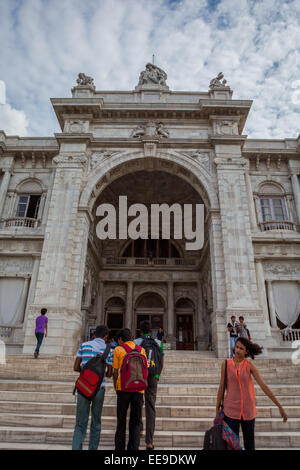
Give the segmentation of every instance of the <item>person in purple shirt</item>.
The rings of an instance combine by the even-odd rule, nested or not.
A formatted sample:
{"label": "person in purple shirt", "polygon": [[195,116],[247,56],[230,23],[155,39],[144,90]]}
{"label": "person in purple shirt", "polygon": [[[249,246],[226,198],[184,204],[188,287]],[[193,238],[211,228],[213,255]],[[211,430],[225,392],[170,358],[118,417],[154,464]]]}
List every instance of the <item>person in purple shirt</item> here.
{"label": "person in purple shirt", "polygon": [[37,358],[39,354],[39,352],[44,336],[47,337],[48,329],[48,319],[46,315],[48,309],[44,308],[40,310],[42,311],[40,316],[36,318],[36,322],[35,335],[37,339],[37,345],[34,353],[34,357]]}

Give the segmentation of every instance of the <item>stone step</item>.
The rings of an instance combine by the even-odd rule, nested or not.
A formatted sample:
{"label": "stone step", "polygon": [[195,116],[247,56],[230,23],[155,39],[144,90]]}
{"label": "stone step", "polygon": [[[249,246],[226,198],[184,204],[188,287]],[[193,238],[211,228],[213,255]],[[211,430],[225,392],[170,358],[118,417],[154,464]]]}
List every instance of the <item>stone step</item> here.
{"label": "stone step", "polygon": [[[37,359],[33,359],[33,355],[20,355],[16,356],[6,356],[6,364],[0,365],[0,369],[5,368],[9,369],[10,367],[14,368],[35,367],[55,367],[55,365],[59,365],[61,369],[71,370],[76,356],[41,356]],[[183,355],[178,351],[171,352],[166,350],[164,361],[166,365],[171,368],[176,368],[179,366],[185,367],[187,363],[192,367],[203,366],[203,368],[220,369],[221,365],[225,358],[207,357],[202,357],[198,355],[199,351],[194,354],[190,355],[187,354]],[[267,368],[274,369],[288,367],[298,367],[292,364],[291,357],[283,359],[256,358],[254,362],[258,368]]]}
{"label": "stone step", "polygon": [[[188,397],[184,395],[173,396],[165,395],[157,395],[156,405],[165,406],[174,406],[181,407],[182,405],[189,406],[205,407],[210,406],[215,407],[216,403],[216,396],[206,395],[199,396],[195,395]],[[12,403],[16,401],[28,403],[36,403],[36,406],[51,404],[53,405],[57,404],[64,405],[75,405],[74,397],[71,398],[69,394],[65,395],[57,394],[56,396],[50,395],[43,395],[34,402],[32,402],[32,394],[22,394],[20,395],[5,395],[0,398],[0,403],[2,407],[6,404]],[[282,396],[278,397],[282,406],[300,406],[300,399],[299,395]],[[272,406],[272,403],[266,395],[256,397],[256,402],[257,406]],[[105,396],[105,404],[116,405],[116,395],[107,393]]]}
{"label": "stone step", "polygon": [[[41,451],[64,451],[71,450],[71,445],[44,444],[26,443],[12,443],[9,442],[5,443],[0,443],[0,450],[17,451],[23,450],[32,451],[36,450]],[[256,446],[256,450],[261,451],[275,451],[279,450],[282,451],[291,449],[279,448],[257,448]],[[104,446],[101,442],[97,450],[104,451],[114,450],[114,446]],[[195,451],[200,449],[198,447],[194,448],[190,447],[183,447],[179,448],[172,448],[172,451],[176,450],[191,451]],[[154,450],[159,451],[170,450],[165,448],[156,446]],[[140,446],[140,450],[144,450],[144,444],[141,440]],[[88,450],[88,445],[87,443],[83,445],[83,450]],[[294,447],[292,451],[300,450],[300,448]]]}
{"label": "stone step", "polygon": [[[17,393],[34,394],[38,397],[39,394],[48,394],[56,396],[60,393],[62,394],[69,395],[74,399],[72,394],[74,387],[74,383],[56,382],[14,381],[0,380],[0,401],[3,396],[7,395],[7,390],[11,394]],[[158,395],[162,394],[194,396],[195,395],[212,395],[217,396],[219,384],[206,383],[200,384],[173,384],[159,383],[158,390]],[[271,385],[270,387],[276,396],[287,395],[296,395],[300,396],[300,384],[280,384],[276,383]],[[106,380],[106,391],[114,393],[111,380]],[[256,383],[255,385],[255,392],[257,396],[265,394]]]}
{"label": "stone step", "polygon": [[[75,416],[76,412],[76,403],[40,403],[32,402],[10,401],[0,402],[0,417],[2,413],[26,414],[59,415],[70,415]],[[159,417],[187,418],[191,417],[200,418],[209,418],[213,419],[215,411],[215,406],[210,406],[204,405],[200,406],[164,405],[156,405],[156,416]],[[259,417],[278,418],[280,417],[279,411],[276,406],[261,405],[257,407]],[[116,403],[107,403],[105,399],[105,403],[102,412],[102,416],[116,416]],[[285,405],[284,408],[289,418],[300,418],[300,407]]]}
{"label": "stone step", "polygon": [[[70,428],[74,429],[75,423],[75,416],[65,415],[32,414],[0,413],[0,426],[8,426],[17,427],[21,426],[52,428]],[[213,424],[213,417],[207,418],[185,418],[181,417],[180,420],[176,417],[157,417],[155,427],[156,431],[204,431],[210,428]],[[298,431],[300,428],[300,418],[289,418],[287,422],[283,423],[282,418],[257,418],[255,425],[256,431]],[[102,429],[109,430],[116,430],[117,421],[116,416],[102,416]]]}
{"label": "stone step", "polygon": [[[43,427],[20,427],[0,426],[0,442],[5,443],[25,443],[61,445],[71,445],[73,434],[73,429],[63,428],[59,428],[46,429]],[[184,448],[195,448],[202,449],[203,445],[204,431],[156,431],[154,438],[154,444],[156,448],[160,447],[165,449]],[[256,448],[281,448],[288,449],[300,447],[300,431],[287,431],[271,432],[257,431],[255,435]],[[101,437],[100,446],[113,446],[115,430],[108,430],[104,429],[101,433]],[[90,432],[87,432],[87,439]]]}

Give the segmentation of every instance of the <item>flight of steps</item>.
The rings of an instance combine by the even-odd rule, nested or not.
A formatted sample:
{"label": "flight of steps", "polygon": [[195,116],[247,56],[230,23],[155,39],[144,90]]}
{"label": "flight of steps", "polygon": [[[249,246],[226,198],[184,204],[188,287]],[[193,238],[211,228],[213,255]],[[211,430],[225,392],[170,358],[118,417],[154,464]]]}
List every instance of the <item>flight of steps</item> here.
{"label": "flight of steps", "polygon": [[[73,372],[74,358],[69,356],[45,356],[41,355],[39,359],[24,355],[8,356],[6,365],[0,365],[0,449],[71,449],[76,409],[75,399],[72,393],[75,380],[79,374]],[[216,359],[211,353],[166,351],[164,371],[159,382],[156,411],[157,415],[154,445],[156,449],[202,449],[204,433],[213,423],[222,359]],[[256,449],[300,449],[300,367],[295,365],[288,359],[278,359],[256,358],[255,363],[264,379],[287,412],[289,418],[287,423],[283,423],[277,408],[261,390],[256,386],[258,416],[256,420]],[[102,429],[99,449],[114,449],[114,435],[116,427],[116,398],[111,379],[107,380],[107,387],[102,417]],[[144,450],[144,440],[142,436],[140,448]],[[85,447],[88,441],[88,432]]]}

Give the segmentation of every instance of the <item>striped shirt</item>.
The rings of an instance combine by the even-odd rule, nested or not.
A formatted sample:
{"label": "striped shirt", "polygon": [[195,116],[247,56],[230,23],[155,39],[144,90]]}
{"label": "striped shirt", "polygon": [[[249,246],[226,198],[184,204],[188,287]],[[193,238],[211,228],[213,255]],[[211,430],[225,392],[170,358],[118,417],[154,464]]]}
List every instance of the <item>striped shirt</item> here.
{"label": "striped shirt", "polygon": [[[102,355],[104,352],[107,346],[105,342],[102,338],[95,338],[95,339],[84,343],[83,342],[78,351],[77,356],[81,358],[81,367],[83,367],[89,360],[98,355]],[[106,364],[112,366],[113,362],[113,353],[111,349],[106,360]],[[105,380],[104,378],[101,387],[105,387]]]}

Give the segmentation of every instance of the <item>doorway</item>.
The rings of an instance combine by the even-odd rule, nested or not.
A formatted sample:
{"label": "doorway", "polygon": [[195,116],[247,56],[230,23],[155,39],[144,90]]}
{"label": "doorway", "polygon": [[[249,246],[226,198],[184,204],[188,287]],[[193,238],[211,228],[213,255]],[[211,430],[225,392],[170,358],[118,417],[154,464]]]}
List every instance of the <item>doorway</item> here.
{"label": "doorway", "polygon": [[158,294],[154,293],[146,293],[140,297],[137,301],[135,310],[136,314],[136,337],[140,337],[140,325],[141,321],[148,320],[152,331],[152,337],[155,338],[160,327],[164,329],[164,315],[165,309],[163,300]]}
{"label": "doorway", "polygon": [[193,302],[189,299],[184,298],[179,300],[176,304],[176,350],[194,350],[194,306]]}
{"label": "doorway", "polygon": [[123,328],[124,319],[125,305],[124,300],[118,297],[114,297],[108,300],[105,306],[106,318],[106,324],[110,331],[110,336],[109,334],[110,339],[113,338],[118,331]]}

